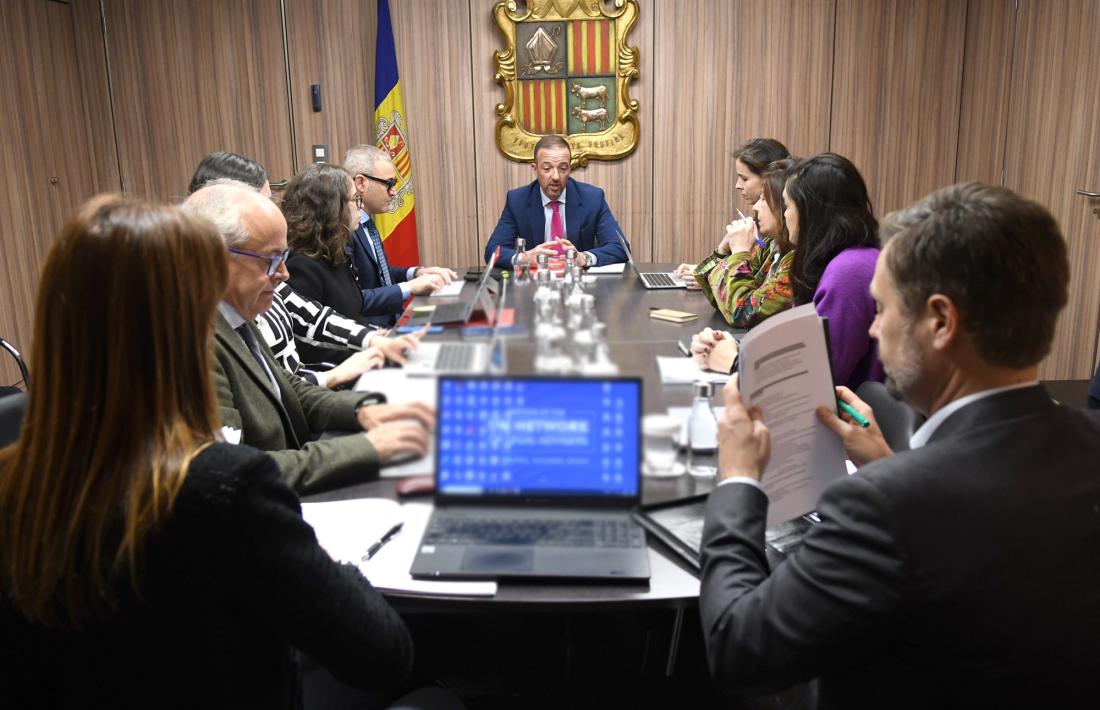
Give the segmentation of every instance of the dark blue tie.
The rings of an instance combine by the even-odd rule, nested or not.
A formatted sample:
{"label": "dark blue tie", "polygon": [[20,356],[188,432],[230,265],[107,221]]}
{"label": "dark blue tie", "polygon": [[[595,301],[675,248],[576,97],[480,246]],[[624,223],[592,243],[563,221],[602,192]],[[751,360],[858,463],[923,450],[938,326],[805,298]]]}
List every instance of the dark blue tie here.
{"label": "dark blue tie", "polygon": [[382,240],[373,220],[367,220],[365,224],[367,231],[379,270],[382,281],[385,286],[389,286],[393,283],[383,245]]}

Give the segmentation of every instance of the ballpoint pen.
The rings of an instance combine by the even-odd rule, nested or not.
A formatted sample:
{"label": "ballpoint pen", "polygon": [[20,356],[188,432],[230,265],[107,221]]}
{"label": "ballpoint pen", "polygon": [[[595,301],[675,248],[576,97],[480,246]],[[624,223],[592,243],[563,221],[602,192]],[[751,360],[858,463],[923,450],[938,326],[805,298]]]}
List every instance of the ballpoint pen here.
{"label": "ballpoint pen", "polygon": [[377,541],[369,546],[366,553],[362,558],[362,561],[368,561],[390,540],[403,528],[403,522],[399,522],[394,525]]}
{"label": "ballpoint pen", "polygon": [[[766,247],[765,243],[760,237],[758,233],[755,236],[755,241],[762,249]],[[741,219],[748,219],[742,212],[739,208],[735,208],[738,214]]]}
{"label": "ballpoint pen", "polygon": [[852,418],[856,424],[863,428],[867,428],[871,423],[864,417],[856,410],[852,406],[837,398],[838,407]]}

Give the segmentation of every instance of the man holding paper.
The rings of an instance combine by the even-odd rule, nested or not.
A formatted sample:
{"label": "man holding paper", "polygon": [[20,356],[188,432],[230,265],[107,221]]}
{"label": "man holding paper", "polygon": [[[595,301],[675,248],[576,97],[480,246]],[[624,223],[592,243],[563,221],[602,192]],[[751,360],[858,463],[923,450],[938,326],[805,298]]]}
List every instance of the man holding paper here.
{"label": "man holding paper", "polygon": [[801,548],[769,574],[763,548],[768,499],[759,485],[773,445],[762,410],[744,407],[735,379],[725,390],[726,408],[719,432],[719,484],[708,500],[703,538],[700,609],[711,671],[718,685],[732,691],[771,692],[813,679],[810,700],[822,707],[1080,707],[1100,693],[1100,571],[1095,557],[1100,534],[1100,415],[1054,403],[1037,380],[1038,363],[1049,352],[1057,316],[1066,302],[1069,273],[1065,243],[1053,218],[1045,208],[1000,188],[969,184],[945,188],[892,217],[883,228],[885,245],[870,288],[878,310],[870,330],[890,380],[909,404],[930,418],[911,438],[912,450],[893,455],[880,434],[870,408],[842,386],[836,393],[873,423],[865,428],[823,406],[817,416],[840,438],[859,471],[828,486],[817,504],[821,523],[808,532]]}

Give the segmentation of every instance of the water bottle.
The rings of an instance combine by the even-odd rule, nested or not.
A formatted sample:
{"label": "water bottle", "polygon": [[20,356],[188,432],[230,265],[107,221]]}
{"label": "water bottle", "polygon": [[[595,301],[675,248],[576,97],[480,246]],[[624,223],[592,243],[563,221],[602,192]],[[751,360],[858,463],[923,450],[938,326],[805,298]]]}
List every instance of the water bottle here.
{"label": "water bottle", "polygon": [[515,243],[515,252],[512,257],[511,262],[512,271],[514,278],[517,283],[525,283],[529,272],[526,261],[525,239],[516,236]]}
{"label": "water bottle", "polygon": [[691,475],[700,478],[712,478],[716,475],[717,421],[711,406],[712,387],[710,383],[697,380],[693,385],[693,402],[687,425],[688,445],[688,470]]}

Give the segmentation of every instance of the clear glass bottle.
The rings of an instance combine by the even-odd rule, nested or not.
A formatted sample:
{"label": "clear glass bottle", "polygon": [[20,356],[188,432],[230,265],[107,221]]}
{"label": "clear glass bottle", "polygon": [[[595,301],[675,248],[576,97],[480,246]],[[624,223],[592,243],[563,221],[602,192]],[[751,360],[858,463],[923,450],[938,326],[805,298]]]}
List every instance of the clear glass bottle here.
{"label": "clear glass bottle", "polygon": [[516,283],[521,283],[526,282],[529,271],[527,264],[527,258],[525,244],[525,239],[516,236],[515,241],[515,252],[512,257],[511,264],[513,279]]}
{"label": "clear glass bottle", "polygon": [[711,405],[712,385],[704,381],[697,381],[692,385],[693,395],[693,402],[687,425],[688,453],[688,470],[691,475],[700,478],[712,478],[716,475],[717,433],[717,421]]}

